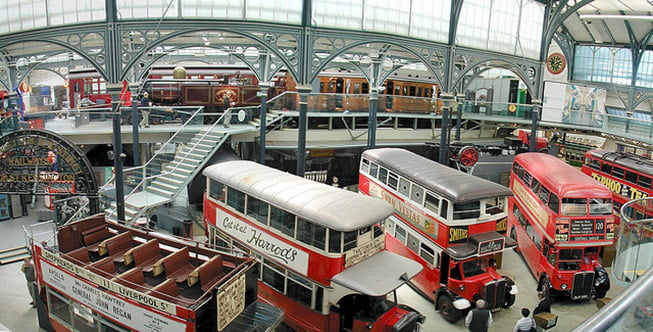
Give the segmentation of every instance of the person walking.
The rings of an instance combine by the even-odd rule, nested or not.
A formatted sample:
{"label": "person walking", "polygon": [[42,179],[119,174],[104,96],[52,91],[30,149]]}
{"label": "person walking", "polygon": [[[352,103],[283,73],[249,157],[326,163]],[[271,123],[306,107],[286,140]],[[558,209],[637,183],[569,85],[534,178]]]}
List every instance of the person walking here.
{"label": "person walking", "polygon": [[492,316],[489,310],[485,309],[486,305],[485,301],[479,298],[476,302],[476,308],[469,311],[468,315],[466,316],[465,323],[466,327],[472,332],[487,332],[491,324],[493,323]]}
{"label": "person walking", "polygon": [[148,128],[149,126],[149,119],[150,111],[149,109],[150,105],[149,96],[148,92],[144,92],[139,105],[141,107],[142,119],[140,123],[139,122],[139,127],[143,127]]}
{"label": "person walking", "polygon": [[24,263],[21,268],[21,271],[24,273],[27,285],[32,301],[30,304],[33,307],[35,307],[35,297],[33,284],[36,279],[35,276],[35,270],[33,265],[31,262],[31,257],[24,257]]}
{"label": "person walking", "polygon": [[523,317],[519,319],[515,325],[513,332],[529,332],[534,331],[537,326],[534,320],[534,319],[529,317],[531,311],[527,308],[522,308],[521,312]]}

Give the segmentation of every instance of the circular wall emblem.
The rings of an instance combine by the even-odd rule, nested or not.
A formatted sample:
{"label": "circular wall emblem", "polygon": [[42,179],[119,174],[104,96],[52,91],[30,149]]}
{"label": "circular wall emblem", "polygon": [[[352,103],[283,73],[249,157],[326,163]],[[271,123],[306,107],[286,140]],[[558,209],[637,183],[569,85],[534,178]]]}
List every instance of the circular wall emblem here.
{"label": "circular wall emblem", "polygon": [[552,74],[556,75],[559,74],[565,69],[566,65],[566,61],[564,57],[561,53],[553,53],[548,56],[548,57],[546,61],[547,70]]}

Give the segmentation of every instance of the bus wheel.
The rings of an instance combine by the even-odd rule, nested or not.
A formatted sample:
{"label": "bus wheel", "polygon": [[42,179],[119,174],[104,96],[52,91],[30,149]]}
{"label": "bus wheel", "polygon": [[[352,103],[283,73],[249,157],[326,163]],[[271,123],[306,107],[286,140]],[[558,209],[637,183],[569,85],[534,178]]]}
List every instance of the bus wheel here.
{"label": "bus wheel", "polygon": [[607,293],[607,289],[603,288],[597,288],[596,287],[595,292],[596,299],[600,299],[605,297]]}
{"label": "bus wheel", "polygon": [[547,277],[546,276],[542,276],[538,284],[537,291],[540,292],[544,292],[548,295],[550,295],[551,288],[551,284]]}
{"label": "bus wheel", "polygon": [[508,308],[514,304],[515,302],[516,296],[511,294],[507,294],[505,300],[505,304],[504,302],[503,308]]}
{"label": "bus wheel", "polygon": [[517,240],[516,229],[513,227],[512,226],[510,233],[510,238],[517,243],[517,246],[514,247],[514,251],[518,252],[519,250],[519,246]]}
{"label": "bus wheel", "polygon": [[456,323],[460,318],[460,312],[454,307],[451,298],[447,295],[443,294],[438,297],[437,305],[437,309],[441,312],[445,319],[451,323]]}

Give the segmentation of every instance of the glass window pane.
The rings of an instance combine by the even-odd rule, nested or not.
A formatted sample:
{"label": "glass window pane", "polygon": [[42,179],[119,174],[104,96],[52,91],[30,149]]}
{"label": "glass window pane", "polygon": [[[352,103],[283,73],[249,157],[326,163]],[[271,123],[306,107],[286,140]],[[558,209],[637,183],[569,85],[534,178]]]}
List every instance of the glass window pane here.
{"label": "glass window pane", "polygon": [[303,0],[246,0],[246,19],[251,20],[256,20],[276,22],[282,23],[299,24],[301,23],[301,17],[303,6]]}
{"label": "glass window pane", "polygon": [[297,240],[312,246],[321,250],[325,250],[326,228],[312,223],[303,219],[298,218],[297,223]]}
{"label": "glass window pane", "polygon": [[412,0],[410,23],[410,36],[424,39],[446,43],[448,39],[450,19],[451,0]]}
{"label": "glass window pane", "polygon": [[236,210],[242,213],[244,213],[245,209],[245,194],[237,190],[232,188],[228,188],[227,200],[227,204]]}
{"label": "glass window pane", "polygon": [[363,0],[324,0],[322,1],[313,1],[312,6],[312,20],[314,25],[318,26],[357,30],[358,29],[362,29],[363,4]]}
{"label": "glass window pane", "polygon": [[291,237],[294,237],[295,225],[295,216],[292,214],[271,205],[270,225],[274,228],[279,230],[283,233]]}

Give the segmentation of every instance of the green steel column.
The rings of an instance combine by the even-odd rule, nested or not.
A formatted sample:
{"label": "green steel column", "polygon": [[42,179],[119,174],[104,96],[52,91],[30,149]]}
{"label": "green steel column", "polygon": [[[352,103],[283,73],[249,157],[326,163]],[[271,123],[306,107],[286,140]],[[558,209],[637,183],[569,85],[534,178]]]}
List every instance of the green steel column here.
{"label": "green steel column", "polygon": [[452,94],[448,94],[442,93],[441,97],[443,101],[443,106],[442,121],[440,138],[439,155],[438,162],[444,165],[449,165],[448,151],[449,139],[448,141],[449,123],[449,114],[451,106],[454,101],[454,97]]}
{"label": "green steel column", "polygon": [[260,120],[259,143],[259,158],[258,162],[261,164],[265,164],[266,147],[267,113],[267,97],[269,85],[268,83],[259,83],[260,92],[258,94],[261,99]]}
{"label": "green steel column", "polygon": [[368,140],[367,145],[369,149],[373,149],[375,147],[376,137],[377,118],[378,98],[379,91],[378,87],[372,87],[370,90],[369,105],[370,111],[369,115],[368,128]]}
{"label": "green steel column", "polygon": [[529,146],[529,152],[537,152],[537,140],[536,142],[539,117],[539,113],[541,101],[537,99],[534,99],[531,101],[533,106],[532,113],[531,133],[530,137]]}
{"label": "green steel column", "polygon": [[133,142],[133,157],[134,167],[140,166],[141,162],[139,134],[139,125],[138,102],[137,95],[138,97],[138,84],[130,84],[129,88],[131,92],[132,96],[132,108],[131,110]]}
{"label": "green steel column", "polygon": [[113,135],[113,156],[115,179],[114,178],[116,201],[116,210],[118,222],[125,222],[124,190],[123,170],[122,163],[125,157],[122,151],[121,130],[121,114],[119,96],[122,88],[122,84],[107,84],[107,92],[111,95]]}
{"label": "green steel column", "polygon": [[305,172],[306,146],[307,117],[307,102],[308,96],[311,91],[311,86],[297,86],[297,90],[299,94],[300,101],[299,102],[299,112],[298,135],[298,139],[296,155],[297,159],[296,175],[303,177]]}

